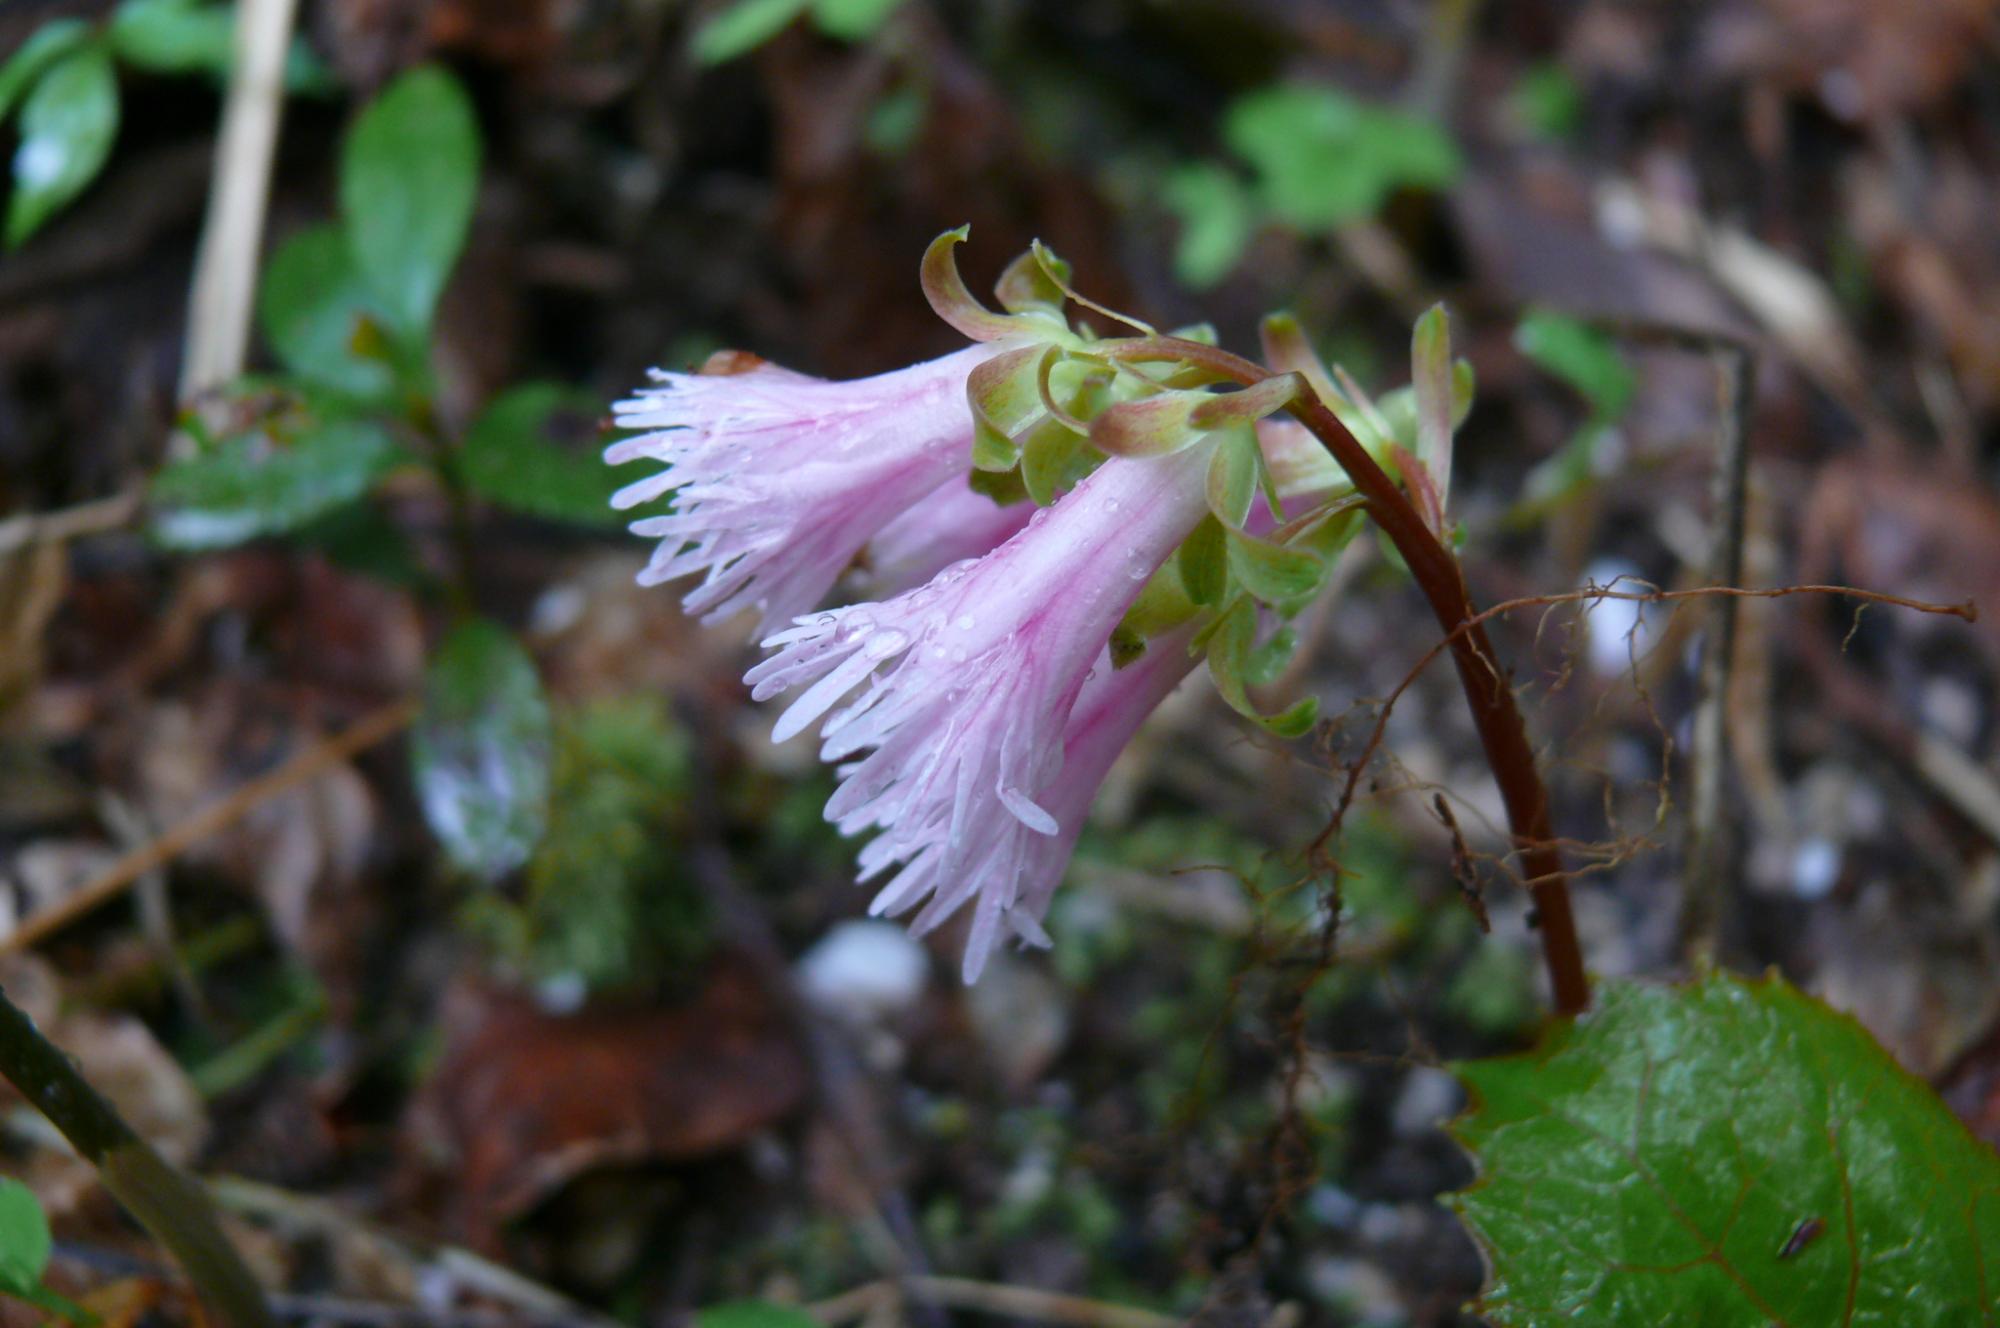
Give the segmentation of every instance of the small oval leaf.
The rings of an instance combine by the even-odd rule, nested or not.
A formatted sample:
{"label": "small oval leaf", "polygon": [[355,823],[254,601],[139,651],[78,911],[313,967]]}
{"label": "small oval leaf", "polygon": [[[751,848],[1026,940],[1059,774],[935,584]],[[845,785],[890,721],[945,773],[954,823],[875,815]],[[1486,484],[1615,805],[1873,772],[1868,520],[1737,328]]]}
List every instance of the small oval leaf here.
{"label": "small oval leaf", "polygon": [[445,638],[426,674],[422,711],[412,741],[413,776],[426,819],[454,864],[488,882],[525,863],[547,827],[554,725],[533,661],[509,633],[492,622],[475,619],[460,624]]}

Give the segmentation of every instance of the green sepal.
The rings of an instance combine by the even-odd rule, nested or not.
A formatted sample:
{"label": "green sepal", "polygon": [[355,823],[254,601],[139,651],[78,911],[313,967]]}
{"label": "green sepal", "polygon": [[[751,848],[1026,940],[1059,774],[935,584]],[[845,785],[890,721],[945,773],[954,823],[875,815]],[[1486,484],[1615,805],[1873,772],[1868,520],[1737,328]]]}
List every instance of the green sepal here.
{"label": "green sepal", "polygon": [[1230,578],[1230,562],[1227,551],[1227,531],[1213,515],[1204,517],[1181,545],[1176,557],[1179,578],[1189,599],[1197,605],[1213,605],[1219,603],[1227,592]]}
{"label": "green sepal", "polygon": [[1027,500],[1029,496],[1018,470],[1010,469],[995,471],[974,469],[968,477],[968,486],[971,490],[988,498],[999,506],[1008,506]]}
{"label": "green sepal", "polygon": [[1013,439],[995,429],[986,420],[975,417],[971,461],[975,472],[991,473],[1012,472],[1019,463],[1021,451]]}
{"label": "green sepal", "polygon": [[1207,633],[1207,657],[1210,674],[1219,693],[1234,710],[1279,737],[1296,738],[1309,731],[1318,713],[1317,699],[1309,696],[1273,716],[1260,711],[1245,690],[1255,671],[1257,613],[1249,598],[1239,598],[1226,612],[1220,615]]}
{"label": "green sepal", "polygon": [[1075,340],[1061,316],[1040,309],[1010,314],[995,314],[971,295],[958,270],[953,249],[969,236],[969,226],[961,226],[938,236],[929,246],[922,261],[920,276],[923,291],[935,314],[972,341],[987,342],[1028,335],[1067,342]]}
{"label": "green sepal", "polygon": [[1261,453],[1252,429],[1246,427],[1227,431],[1219,436],[1206,473],[1206,498],[1210,512],[1227,528],[1240,530],[1247,519],[1256,493],[1261,466]]}
{"label": "green sepal", "polygon": [[1245,662],[1245,681],[1251,686],[1266,686],[1279,678],[1295,654],[1298,642],[1296,633],[1290,625],[1281,625],[1266,642],[1253,648]]}
{"label": "green sepal", "polygon": [[1190,621],[1201,610],[1188,595],[1175,561],[1168,561],[1152,576],[1111,635],[1110,646],[1114,668],[1123,668],[1141,655],[1149,641]]}
{"label": "green sepal", "polygon": [[1060,494],[1072,488],[1103,459],[1090,448],[1084,438],[1057,419],[1045,419],[1029,431],[1020,446],[1020,475],[1028,496],[1041,508],[1052,505]]}
{"label": "green sepal", "polygon": [[1227,533],[1227,558],[1230,571],[1247,592],[1261,602],[1280,607],[1293,605],[1311,596],[1324,584],[1328,562],[1312,550],[1282,545],[1233,530]]}
{"label": "green sepal", "polygon": [[1070,266],[1045,250],[1038,252],[1032,249],[1017,256],[1002,273],[995,286],[995,297],[1012,315],[1039,311],[1060,317],[1066,298],[1064,289],[1070,278]]}
{"label": "green sepal", "polygon": [[1253,423],[1283,408],[1309,390],[1305,378],[1296,372],[1276,375],[1234,392],[1206,395],[1191,411],[1190,420],[1197,428],[1216,429],[1232,423]]}
{"label": "green sepal", "polygon": [[1092,445],[1112,456],[1131,458],[1156,457],[1178,452],[1200,440],[1204,433],[1189,422],[1202,394],[1183,392],[1163,392],[1155,395],[1115,404],[1103,411],[1091,424],[1090,439]]}

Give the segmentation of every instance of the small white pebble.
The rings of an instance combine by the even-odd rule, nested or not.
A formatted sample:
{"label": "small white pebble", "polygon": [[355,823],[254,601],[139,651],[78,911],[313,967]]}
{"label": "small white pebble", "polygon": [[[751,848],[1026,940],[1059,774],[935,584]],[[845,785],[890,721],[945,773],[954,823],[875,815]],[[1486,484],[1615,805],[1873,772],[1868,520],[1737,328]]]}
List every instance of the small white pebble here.
{"label": "small white pebble", "polygon": [[1792,890],[1797,897],[1810,900],[1823,898],[1830,894],[1838,882],[1842,865],[1842,853],[1840,847],[1829,839],[1815,837],[1803,841],[1794,852],[1792,864]]}
{"label": "small white pebble", "polygon": [[921,997],[929,977],[930,961],[924,949],[900,925],[877,919],[853,919],[837,925],[797,961],[799,986],[822,1009],[857,1024],[880,1023],[912,1008]]}

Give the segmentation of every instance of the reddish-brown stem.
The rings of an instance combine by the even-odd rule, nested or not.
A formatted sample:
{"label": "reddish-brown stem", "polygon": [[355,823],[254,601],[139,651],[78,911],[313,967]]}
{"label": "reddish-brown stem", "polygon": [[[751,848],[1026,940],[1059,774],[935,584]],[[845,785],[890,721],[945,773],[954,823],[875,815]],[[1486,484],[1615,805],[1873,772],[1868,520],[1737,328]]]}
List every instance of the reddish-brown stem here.
{"label": "reddish-brown stem", "polygon": [[[1315,397],[1292,402],[1288,411],[1317,437],[1350,478],[1373,518],[1396,547],[1445,632],[1490,767],[1502,794],[1526,883],[1534,902],[1542,946],[1558,1014],[1576,1014],[1589,1007],[1590,991],[1569,897],[1566,873],[1556,846],[1547,794],[1510,682],[1479,620],[1458,560],[1425,524],[1409,500],[1336,416]],[[1263,366],[1213,346],[1167,337],[1100,343],[1093,350],[1133,360],[1177,360],[1190,363],[1247,386],[1273,376]]]}

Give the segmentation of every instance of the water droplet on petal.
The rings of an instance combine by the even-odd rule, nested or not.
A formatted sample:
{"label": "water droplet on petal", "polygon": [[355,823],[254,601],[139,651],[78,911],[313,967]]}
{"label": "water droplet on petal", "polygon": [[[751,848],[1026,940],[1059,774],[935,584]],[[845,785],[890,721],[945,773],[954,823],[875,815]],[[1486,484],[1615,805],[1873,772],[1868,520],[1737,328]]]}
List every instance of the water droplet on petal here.
{"label": "water droplet on petal", "polygon": [[896,629],[888,629],[871,636],[863,647],[863,654],[870,660],[883,660],[905,649],[909,643],[908,635]]}

